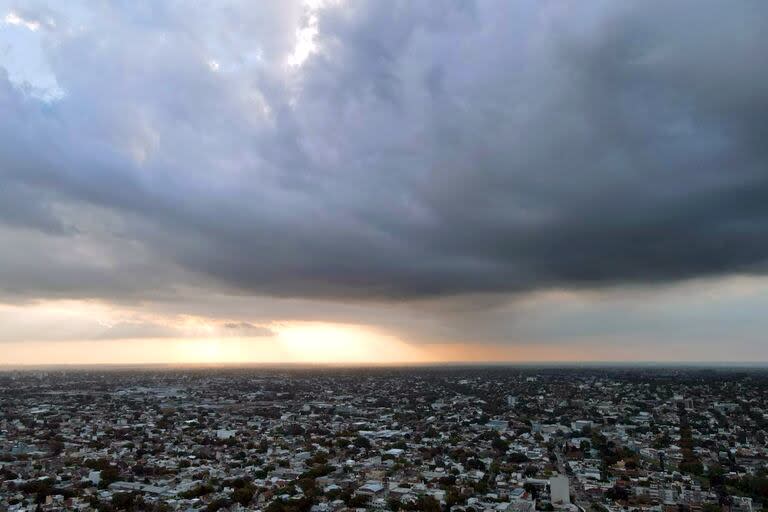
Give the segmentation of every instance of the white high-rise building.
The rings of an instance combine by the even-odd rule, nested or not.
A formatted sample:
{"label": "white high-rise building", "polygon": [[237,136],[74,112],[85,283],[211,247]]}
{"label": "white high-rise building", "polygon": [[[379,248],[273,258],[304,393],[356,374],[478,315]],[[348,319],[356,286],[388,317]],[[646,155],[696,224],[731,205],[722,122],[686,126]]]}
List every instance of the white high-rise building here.
{"label": "white high-rise building", "polygon": [[567,476],[563,475],[558,475],[550,478],[550,486],[551,502],[554,504],[569,504],[570,500],[569,481]]}

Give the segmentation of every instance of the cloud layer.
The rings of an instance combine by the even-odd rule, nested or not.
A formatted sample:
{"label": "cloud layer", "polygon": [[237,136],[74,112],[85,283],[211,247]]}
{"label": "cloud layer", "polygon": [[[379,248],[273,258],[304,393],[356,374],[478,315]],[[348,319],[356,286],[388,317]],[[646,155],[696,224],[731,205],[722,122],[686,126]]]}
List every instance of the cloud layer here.
{"label": "cloud layer", "polygon": [[[18,78],[20,70],[0,67],[0,288],[7,298],[92,297],[113,300],[161,299],[183,294],[190,288],[237,294],[341,300],[434,298],[483,292],[517,293],[556,288],[594,288],[763,271],[768,251],[768,70],[763,62],[768,45],[768,4],[758,0],[734,3],[694,0],[679,2],[541,2],[330,2],[318,8],[290,2],[231,2],[194,7],[174,2],[24,5],[2,4],[0,35],[15,63],[34,53],[43,55],[46,70]],[[318,32],[297,54],[297,29]],[[46,95],[36,84],[52,82],[59,92]]]}

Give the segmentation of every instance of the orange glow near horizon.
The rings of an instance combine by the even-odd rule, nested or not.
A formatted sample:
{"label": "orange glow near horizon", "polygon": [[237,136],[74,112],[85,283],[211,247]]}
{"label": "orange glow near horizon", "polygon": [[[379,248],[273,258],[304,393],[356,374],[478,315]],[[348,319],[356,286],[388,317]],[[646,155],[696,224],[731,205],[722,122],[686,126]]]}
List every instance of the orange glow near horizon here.
{"label": "orange glow near horizon", "polygon": [[418,345],[410,345],[396,338],[362,326],[314,322],[295,322],[274,327],[275,336],[255,337],[200,337],[185,339],[169,338],[33,341],[4,343],[5,350],[0,358],[0,364],[15,365],[58,364],[149,364],[160,363],[183,364],[267,363],[346,364],[389,364],[430,362],[434,356]]}
{"label": "orange glow near horizon", "polygon": [[[429,343],[419,339],[409,340],[372,326],[351,323],[287,320],[252,322],[229,319],[125,309],[94,301],[50,301],[16,305],[0,304],[0,324],[5,328],[0,334],[0,365],[159,364],[320,364],[379,365],[449,363],[536,363],[611,361],[691,361],[690,345],[684,339],[680,343],[670,340],[663,345],[646,343],[640,338],[619,343],[612,339],[553,340],[534,343],[518,340],[496,343],[476,343],[471,340],[453,340],[443,343]],[[727,347],[729,359],[737,361],[765,360],[761,347],[753,344],[731,345]],[[701,362],[726,360],[715,351],[702,354]],[[741,283],[736,281],[729,289],[743,294]]]}
{"label": "orange glow near horizon", "polygon": [[405,343],[398,339],[363,327],[318,323],[301,323],[287,326],[278,330],[277,339],[289,356],[292,361],[308,363],[364,363],[377,362],[383,364],[424,360],[426,356],[419,348]]}
{"label": "orange glow near horizon", "polygon": [[[597,347],[568,347],[561,344],[549,345],[451,344],[408,344],[396,338],[357,326],[342,326],[335,324],[302,324],[288,326],[273,337],[252,338],[146,339],[16,342],[2,344],[3,351],[0,355],[0,365],[19,365],[158,364],[305,364],[376,365],[468,363],[537,363],[608,361],[653,361],[653,356],[643,352],[643,347],[607,349]],[[685,352],[667,351],[667,361],[684,360]]]}

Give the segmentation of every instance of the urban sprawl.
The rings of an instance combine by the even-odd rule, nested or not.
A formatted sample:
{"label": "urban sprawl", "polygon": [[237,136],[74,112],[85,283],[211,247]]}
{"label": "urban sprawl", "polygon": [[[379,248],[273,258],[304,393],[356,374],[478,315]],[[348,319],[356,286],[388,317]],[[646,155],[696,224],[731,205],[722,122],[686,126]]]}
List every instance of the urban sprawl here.
{"label": "urban sprawl", "polygon": [[99,510],[195,511],[340,512],[356,510],[455,512],[511,512],[558,511],[751,512],[761,510],[768,499],[768,372],[756,369],[659,368],[545,368],[511,367],[467,368],[287,368],[55,369],[0,372],[0,511]]}

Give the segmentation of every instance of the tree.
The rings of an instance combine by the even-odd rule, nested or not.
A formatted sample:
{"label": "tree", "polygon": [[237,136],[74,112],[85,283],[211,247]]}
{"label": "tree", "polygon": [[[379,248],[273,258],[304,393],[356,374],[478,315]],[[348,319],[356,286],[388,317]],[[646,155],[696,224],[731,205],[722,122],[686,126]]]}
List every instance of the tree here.
{"label": "tree", "polygon": [[119,480],[119,472],[117,467],[109,465],[103,468],[100,473],[100,484],[102,487],[106,487],[110,484],[118,480]]}
{"label": "tree", "polygon": [[722,512],[722,508],[721,505],[712,503],[705,503],[703,506],[703,512]]}
{"label": "tree", "polygon": [[617,501],[624,501],[629,498],[629,494],[626,488],[618,486],[614,486],[605,493],[606,497],[612,500]]}
{"label": "tree", "polygon": [[112,497],[111,502],[112,506],[116,509],[121,510],[131,510],[133,509],[136,496],[132,493],[115,493]]}
{"label": "tree", "polygon": [[206,512],[216,512],[221,509],[224,509],[230,506],[232,502],[226,498],[218,498],[207,505]]}
{"label": "tree", "polygon": [[255,489],[252,484],[249,483],[241,487],[236,488],[233,493],[233,500],[243,506],[247,506],[252,499],[255,493]]}
{"label": "tree", "polygon": [[493,449],[501,453],[505,453],[508,449],[510,443],[500,437],[496,437],[492,442]]}
{"label": "tree", "polygon": [[535,485],[531,483],[525,483],[524,486],[525,491],[529,493],[533,498],[534,499],[538,499],[539,493],[538,487]]}
{"label": "tree", "polygon": [[368,450],[369,449],[371,448],[371,444],[370,440],[364,437],[360,436],[358,436],[353,443],[356,447]]}
{"label": "tree", "polygon": [[525,454],[517,452],[512,452],[514,453],[509,454],[508,459],[510,462],[515,463],[523,463],[529,461],[529,459]]}
{"label": "tree", "polygon": [[422,496],[419,501],[419,510],[426,512],[441,512],[440,504],[434,497],[430,496]]}
{"label": "tree", "polygon": [[347,504],[350,508],[366,508],[369,502],[369,497],[365,495],[361,494],[356,494],[351,496]]}
{"label": "tree", "polygon": [[306,494],[312,494],[316,489],[315,481],[314,478],[305,477],[298,479],[297,484],[302,490]]}

